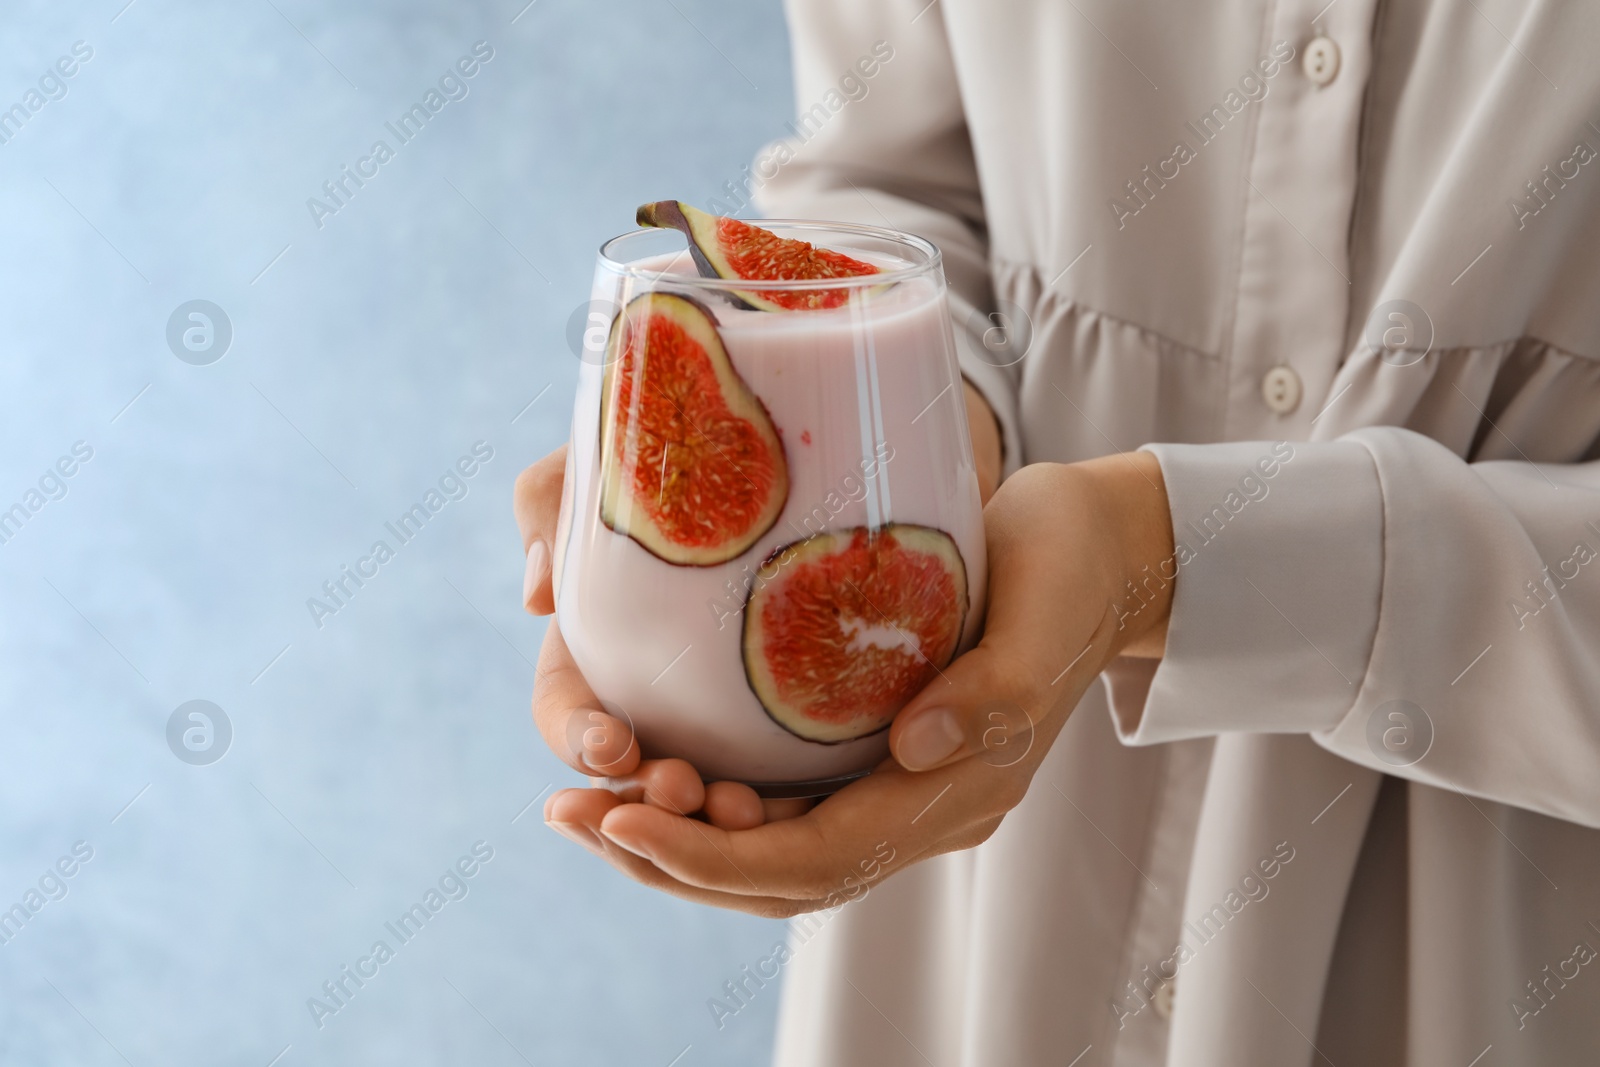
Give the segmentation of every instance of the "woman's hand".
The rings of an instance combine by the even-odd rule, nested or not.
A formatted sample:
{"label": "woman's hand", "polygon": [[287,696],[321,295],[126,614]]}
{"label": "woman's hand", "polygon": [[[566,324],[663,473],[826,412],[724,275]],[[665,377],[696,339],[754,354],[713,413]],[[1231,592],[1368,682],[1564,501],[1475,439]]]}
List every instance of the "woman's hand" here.
{"label": "woman's hand", "polygon": [[[1154,457],[1136,452],[1073,465],[1041,464],[1022,469],[1002,486],[984,511],[990,555],[987,630],[979,645],[949,666],[899,714],[889,734],[895,759],[803,813],[758,801],[745,786],[720,782],[705,787],[682,760],[639,761],[636,747],[619,722],[602,713],[576,671],[553,625],[542,656],[535,712],[547,740],[578,769],[610,772],[609,789],[563,789],[546,802],[546,821],[634,878],[685,898],[768,916],[785,916],[843,903],[886,875],[921,859],[981,843],[1021,799],[1065,719],[1106,663],[1121,652],[1158,652],[1171,599],[1172,532],[1160,469]],[[557,487],[529,485],[528,492],[558,498],[561,459],[552,456],[545,474],[524,475],[537,483],[553,474]],[[532,607],[550,610],[532,562]],[[575,715],[580,717],[580,746],[569,745]],[[685,817],[699,808],[708,821]]]}
{"label": "woman's hand", "polygon": [[[626,724],[604,712],[584,681],[552,621],[540,653],[534,697],[534,719],[545,740],[558,757],[578,771],[591,775],[628,774],[634,771],[640,763],[638,748]],[[514,488],[514,509],[526,557],[523,593],[525,609],[538,616],[554,613],[551,547],[555,539],[568,447],[563,446],[522,471]]]}
{"label": "woman's hand", "polygon": [[[700,778],[684,760],[646,762],[641,771],[640,753],[627,724],[604,711],[574,663],[553,621],[539,656],[533,714],[543,737],[558,757],[574,769],[594,777],[615,777],[661,784],[664,797],[682,801],[684,812],[701,811]],[[525,609],[536,616],[553,614],[552,552],[561,501],[567,451],[564,445],[523,471],[515,484],[514,508],[526,556],[523,594]],[[752,791],[731,783],[713,783],[705,793],[706,813],[715,824],[736,827],[759,824],[763,818],[801,811],[808,805],[794,802],[761,802]],[[980,392],[963,382],[982,502],[992,497],[1001,475],[1001,438],[998,423]]]}
{"label": "woman's hand", "polygon": [[[804,810],[804,801],[762,801],[749,787],[729,782],[703,784],[698,773],[683,759],[644,760],[627,723],[605,712],[574,661],[553,619],[539,655],[533,699],[534,719],[545,741],[560,759],[598,784],[606,783],[622,798],[656,804],[665,810],[683,814],[702,812],[714,825],[738,830]],[[524,605],[530,613],[546,616],[554,612],[551,566],[567,453],[565,445],[523,471],[515,486],[514,508],[525,549]],[[586,845],[581,826],[551,823],[556,829]]]}
{"label": "woman's hand", "polygon": [[1003,441],[998,421],[988,403],[976,388],[963,379],[965,405],[982,503],[986,506],[999,486],[1003,470]]}

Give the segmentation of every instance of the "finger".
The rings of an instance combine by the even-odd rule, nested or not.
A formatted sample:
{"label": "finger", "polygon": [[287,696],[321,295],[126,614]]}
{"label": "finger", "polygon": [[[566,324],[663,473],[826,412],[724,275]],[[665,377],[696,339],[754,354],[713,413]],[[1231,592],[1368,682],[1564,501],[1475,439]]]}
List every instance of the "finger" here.
{"label": "finger", "polygon": [[549,748],[571,767],[587,775],[609,777],[634,773],[640,762],[640,749],[627,723],[605,712],[571,657],[555,621],[548,626],[540,654],[533,697],[533,713],[536,724]]}
{"label": "finger", "polygon": [[[978,754],[997,767],[1009,766],[1027,755],[1037,741],[1042,724],[1050,717],[1057,699],[1082,691],[1076,680],[1064,678],[1058,669],[1054,686],[1039,664],[1030,664],[1007,644],[1004,630],[987,632],[981,644],[956,660],[896,717],[890,732],[890,747],[900,766],[913,771],[937,770]],[[1081,649],[1085,660],[1098,661],[1093,648]]]}
{"label": "finger", "polygon": [[955,837],[1013,807],[1026,787],[1026,774],[999,770],[974,760],[935,774],[917,775],[891,763],[830,797],[803,815],[739,831],[676,818],[647,805],[622,804],[608,810],[597,826],[604,839],[644,859],[685,885],[740,895],[780,897],[791,900],[838,898],[912,861],[944,839]]}
{"label": "finger", "polygon": [[710,782],[705,788],[704,814],[712,825],[725,830],[746,830],[762,825],[766,820],[762,798],[750,787],[741,783],[729,781]]}
{"label": "finger", "polygon": [[748,829],[770,822],[797,817],[814,807],[815,800],[811,798],[766,799],[761,797],[750,787],[738,782],[722,781],[707,784],[704,812],[711,824],[726,830]]}
{"label": "finger", "polygon": [[552,547],[554,543],[561,504],[568,447],[564,445],[527,468],[517,477],[514,490],[514,511],[526,557],[523,596],[525,609],[535,614],[546,615],[555,611],[551,583]]}
{"label": "finger", "polygon": [[596,829],[605,813],[624,803],[618,796],[604,789],[566,789],[553,794],[545,806],[547,826],[609,862],[620,871],[641,884],[692,902],[744,912],[766,918],[785,919],[826,906],[823,901],[791,900],[768,896],[729,894],[687,885],[674,879],[653,864],[605,840]]}
{"label": "finger", "polygon": [[[1109,602],[1093,603],[1091,590],[1110,588],[1103,574],[1104,563],[1087,553],[1063,552],[1028,532],[1042,520],[1062,532],[1065,545],[1096,543],[1086,529],[1095,518],[1072,514],[1074,500],[1070,478],[1046,485],[1029,485],[1033,471],[1027,467],[1002,486],[985,515],[989,549],[988,606],[984,635],[979,645],[947,667],[897,715],[890,732],[890,747],[902,767],[922,771],[943,767],[977,753],[1002,766],[1032,746],[1036,730],[1057,708],[1067,714],[1109,657],[1116,617]],[[1011,520],[1019,491],[1029,497],[1029,527]],[[1061,502],[1059,518],[1039,499],[1053,496]]]}
{"label": "finger", "polygon": [[980,501],[986,505],[998,487],[1003,467],[1003,445],[998,421],[983,394],[963,378],[963,387],[966,411],[980,491]]}
{"label": "finger", "polygon": [[571,788],[555,791],[544,805],[544,820],[552,829],[597,855],[605,855],[608,846],[595,829],[608,811],[626,801],[605,789],[584,789]]}
{"label": "finger", "polygon": [[686,815],[701,811],[707,804],[710,793],[691,764],[681,759],[642,760],[635,772],[624,776],[593,780],[595,785],[608,790],[627,803],[645,803],[675,814]]}
{"label": "finger", "polygon": [[819,802],[814,798],[788,798],[784,799],[762,799],[764,821],[771,822],[798,817],[812,809]]}

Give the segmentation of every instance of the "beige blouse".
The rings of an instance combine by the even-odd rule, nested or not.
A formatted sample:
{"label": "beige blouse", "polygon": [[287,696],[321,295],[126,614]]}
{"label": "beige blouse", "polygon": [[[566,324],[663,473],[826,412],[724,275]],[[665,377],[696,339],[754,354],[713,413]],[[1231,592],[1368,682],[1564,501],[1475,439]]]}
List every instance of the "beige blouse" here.
{"label": "beige blouse", "polygon": [[1600,469],[1600,286],[1600,6],[1590,0],[1256,0],[1161,4],[1108,0],[789,0],[801,114],[788,141],[762,151],[748,178],[765,213],[889,224],[937,239],[946,257],[965,372],[1000,414],[1010,467],[1150,446],[1163,463],[1181,555],[1165,659],[1117,665],[1070,719],[1020,806],[984,846],[908,869],[794,943],[778,1040],[783,1067],[861,1064],[1464,1067],[1600,1063]]}

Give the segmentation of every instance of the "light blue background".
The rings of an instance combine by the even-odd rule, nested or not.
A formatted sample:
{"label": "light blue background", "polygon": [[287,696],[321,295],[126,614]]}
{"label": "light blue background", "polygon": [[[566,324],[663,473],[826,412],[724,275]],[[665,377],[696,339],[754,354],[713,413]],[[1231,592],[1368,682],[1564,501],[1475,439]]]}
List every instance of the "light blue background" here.
{"label": "light blue background", "polygon": [[[0,1064],[224,1064],[328,1064],[644,1064],[752,1064],[768,1058],[777,996],[774,985],[718,1032],[705,1001],[782,936],[781,925],[691,906],[635,886],[541,825],[537,794],[578,780],[543,748],[527,712],[542,624],[520,611],[521,554],[508,503],[517,470],[564,440],[577,364],[564,339],[568,317],[586,295],[597,243],[629,226],[636,203],[670,196],[705,203],[791,115],[787,41],[774,0],[536,0],[433,0],[388,2],[9,2],[0,24],[0,109],[14,103],[78,39],[95,55],[0,153],[0,509],[18,501],[80,439],[95,455],[0,551],[0,909],[16,901],[78,839],[95,855],[0,953]],[[370,944],[479,839],[495,849],[463,900],[449,904],[319,1032],[305,1002]],[[464,100],[450,103],[319,231],[305,202],[384,131],[479,39],[495,49]],[[495,458],[321,630],[305,601],[358,557],[480,439]],[[196,697],[220,704],[236,732],[225,758],[206,768],[180,763],[164,740],[168,715]],[[168,315],[196,297],[220,304],[234,325],[231,349],[210,367],[180,363],[164,342]]]}

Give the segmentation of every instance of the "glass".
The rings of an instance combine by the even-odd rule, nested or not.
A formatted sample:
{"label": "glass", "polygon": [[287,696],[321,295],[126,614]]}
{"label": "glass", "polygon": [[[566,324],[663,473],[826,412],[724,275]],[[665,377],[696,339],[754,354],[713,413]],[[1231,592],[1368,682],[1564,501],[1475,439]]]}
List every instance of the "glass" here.
{"label": "glass", "polygon": [[[939,252],[922,238],[871,227],[766,219],[761,227],[872,263],[880,273],[828,280],[753,282],[700,277],[680,233],[650,228],[616,237],[600,249],[579,378],[554,564],[557,622],[575,660],[606,710],[631,724],[647,757],[677,756],[689,760],[708,780],[739,779],[768,796],[816,795],[866,772],[888,754],[886,730],[896,711],[977,640],[983,614],[986,560],[980,500]],[[799,302],[806,310],[754,310]]]}

